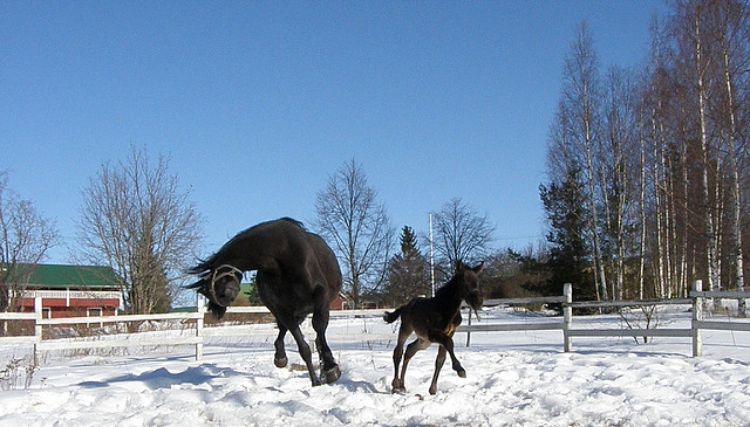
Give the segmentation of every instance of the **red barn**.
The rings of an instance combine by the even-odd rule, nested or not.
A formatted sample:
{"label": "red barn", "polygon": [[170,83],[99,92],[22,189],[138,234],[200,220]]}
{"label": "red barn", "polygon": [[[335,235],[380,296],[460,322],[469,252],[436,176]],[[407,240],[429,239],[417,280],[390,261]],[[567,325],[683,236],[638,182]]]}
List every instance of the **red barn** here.
{"label": "red barn", "polygon": [[42,297],[43,316],[49,318],[86,316],[115,315],[122,302],[121,285],[122,281],[110,267],[45,264],[24,264],[16,266],[16,272],[14,280],[18,283],[21,311],[34,311],[34,303],[35,297]]}
{"label": "red barn", "polygon": [[340,292],[331,302],[329,305],[329,310],[345,310],[351,308],[351,306],[347,298],[344,294]]}

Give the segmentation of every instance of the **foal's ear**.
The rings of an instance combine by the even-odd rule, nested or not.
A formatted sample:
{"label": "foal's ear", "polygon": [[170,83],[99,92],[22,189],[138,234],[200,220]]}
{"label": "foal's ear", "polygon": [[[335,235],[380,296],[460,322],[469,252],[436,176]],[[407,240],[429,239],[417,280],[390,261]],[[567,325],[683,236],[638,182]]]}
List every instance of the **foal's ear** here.
{"label": "foal's ear", "polygon": [[471,270],[478,274],[483,270],[484,261],[481,261],[479,264],[474,267],[471,268]]}

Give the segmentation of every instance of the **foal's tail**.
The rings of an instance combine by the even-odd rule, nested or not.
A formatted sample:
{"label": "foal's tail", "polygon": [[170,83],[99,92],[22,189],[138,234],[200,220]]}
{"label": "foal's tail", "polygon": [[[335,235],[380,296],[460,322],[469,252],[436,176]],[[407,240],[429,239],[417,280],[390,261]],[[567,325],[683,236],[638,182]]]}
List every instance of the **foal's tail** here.
{"label": "foal's tail", "polygon": [[392,312],[385,312],[383,318],[384,321],[388,323],[392,323],[397,320],[400,316],[403,308],[405,306],[401,306],[394,311]]}

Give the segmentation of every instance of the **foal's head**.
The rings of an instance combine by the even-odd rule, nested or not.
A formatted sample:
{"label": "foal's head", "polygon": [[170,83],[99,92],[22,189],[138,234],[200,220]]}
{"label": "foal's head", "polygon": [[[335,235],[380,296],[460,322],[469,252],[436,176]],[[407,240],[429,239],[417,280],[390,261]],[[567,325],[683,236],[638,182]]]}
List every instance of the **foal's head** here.
{"label": "foal's head", "polygon": [[483,296],[478,286],[479,282],[479,274],[483,268],[483,263],[480,263],[474,267],[466,266],[463,262],[458,261],[454,278],[455,279],[459,297],[461,298],[476,312],[482,307],[483,301]]}
{"label": "foal's head", "polygon": [[228,264],[224,264],[218,267],[196,272],[200,265],[190,271],[194,274],[198,274],[200,278],[198,281],[188,286],[188,288],[197,289],[197,292],[203,295],[209,300],[208,309],[220,320],[225,313],[227,308],[234,300],[240,292],[240,283],[243,276],[243,272],[235,267]]}

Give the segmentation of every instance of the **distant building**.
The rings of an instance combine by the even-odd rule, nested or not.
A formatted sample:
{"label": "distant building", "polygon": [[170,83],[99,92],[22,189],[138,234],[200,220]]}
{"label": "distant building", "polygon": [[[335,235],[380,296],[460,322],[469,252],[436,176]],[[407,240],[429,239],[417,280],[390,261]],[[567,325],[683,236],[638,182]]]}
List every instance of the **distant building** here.
{"label": "distant building", "polygon": [[22,264],[16,266],[16,277],[11,279],[18,282],[21,311],[27,312],[34,311],[34,301],[36,297],[42,297],[43,317],[48,318],[88,316],[101,316],[116,315],[117,311],[122,305],[121,284],[122,280],[110,267],[46,264]]}
{"label": "distant building", "polygon": [[[330,310],[348,310],[353,309],[354,305],[352,299],[343,293],[340,292],[329,305]],[[378,309],[378,304],[373,301],[365,300],[360,303],[359,309]]]}
{"label": "distant building", "polygon": [[336,297],[331,302],[329,305],[329,310],[345,310],[350,308],[351,304],[347,297],[342,293],[338,293]]}

